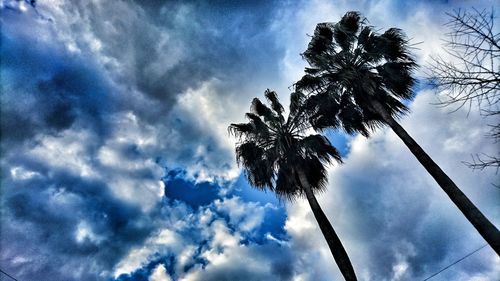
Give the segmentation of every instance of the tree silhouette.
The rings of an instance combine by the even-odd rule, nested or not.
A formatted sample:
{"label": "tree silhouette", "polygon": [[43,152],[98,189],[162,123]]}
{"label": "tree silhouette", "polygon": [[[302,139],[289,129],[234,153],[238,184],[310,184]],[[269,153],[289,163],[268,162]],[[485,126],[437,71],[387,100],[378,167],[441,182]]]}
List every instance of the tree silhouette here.
{"label": "tree silhouette", "polygon": [[342,128],[349,134],[358,132],[367,137],[370,131],[386,124],[398,135],[418,160],[493,249],[500,255],[500,232],[480,211],[404,129],[395,119],[408,112],[408,107],[402,102],[412,99],[414,95],[412,88],[414,81],[412,72],[416,65],[408,50],[408,41],[400,29],[391,28],[381,34],[376,33],[357,12],[347,12],[338,23],[322,23],[318,24],[306,51],[302,55],[311,67],[305,69],[306,74],[295,84],[296,90],[311,94],[306,103],[312,126],[318,130],[329,128]]}
{"label": "tree silhouette", "polygon": [[[450,30],[446,35],[444,51],[449,55],[449,60],[439,56],[432,57],[432,62],[428,67],[428,78],[438,91],[446,93],[446,98],[442,100],[441,104],[447,106],[453,106],[457,108],[464,106],[477,107],[483,116],[494,118],[496,123],[490,125],[491,129],[488,135],[495,142],[500,142],[500,126],[499,122],[500,110],[499,106],[500,98],[500,34],[495,26],[496,18],[493,11],[472,9],[468,11],[459,9],[447,14],[449,21],[446,25]],[[498,155],[477,154],[472,163],[466,163],[470,167],[475,169],[496,168],[497,172],[500,168],[500,150]]]}
{"label": "tree silhouette", "polygon": [[250,121],[249,123],[231,124],[228,129],[230,133],[237,137],[236,154],[238,164],[243,166],[248,180],[255,188],[274,191],[279,197],[291,200],[305,195],[333,256],[341,272],[346,280],[357,280],[350,260],[340,240],[316,199],[314,194],[326,187],[327,179],[327,171],[325,165],[334,160],[341,163],[341,158],[338,152],[330,143],[327,138],[321,135],[306,135],[305,131],[310,127],[303,109],[302,104],[304,97],[301,93],[292,93],[288,116],[285,120],[283,107],[280,103],[275,92],[266,90],[265,95],[271,106],[270,108],[264,104],[257,98],[252,99],[251,112],[245,115]]}

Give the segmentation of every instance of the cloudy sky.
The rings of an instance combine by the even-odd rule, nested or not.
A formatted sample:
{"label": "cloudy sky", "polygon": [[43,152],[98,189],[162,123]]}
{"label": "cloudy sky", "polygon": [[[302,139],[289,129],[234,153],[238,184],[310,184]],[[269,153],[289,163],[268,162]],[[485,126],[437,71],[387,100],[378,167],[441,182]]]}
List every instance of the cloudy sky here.
{"label": "cloudy sky", "polygon": [[[342,280],[306,201],[282,202],[270,194],[250,188],[234,159],[234,140],[228,137],[227,124],[242,121],[253,97],[262,97],[265,88],[275,89],[286,105],[290,86],[301,77],[305,63],[298,54],[304,51],[317,22],[337,22],[346,11],[358,10],[377,28],[400,27],[419,46],[413,53],[422,67],[415,73],[420,79],[431,55],[441,53],[447,13],[459,8],[491,8],[495,1],[349,1],[345,0],[277,1],[116,1],[38,1],[34,8],[26,1],[1,0],[1,77],[1,189],[0,268],[21,281],[124,280],[170,281],[269,280]],[[345,165],[329,167],[329,190],[318,197],[344,244],[360,280],[422,280],[486,243],[390,130],[379,129],[369,138],[326,132],[343,154]],[[462,164],[476,153],[495,153],[498,149],[485,135],[492,120],[483,120],[475,109],[454,111],[436,106],[439,95],[420,82],[410,113],[401,123],[495,225],[500,226],[498,175],[494,170],[474,171]],[[500,259],[488,246],[430,280],[499,280]],[[2,274],[0,280],[12,280]]]}

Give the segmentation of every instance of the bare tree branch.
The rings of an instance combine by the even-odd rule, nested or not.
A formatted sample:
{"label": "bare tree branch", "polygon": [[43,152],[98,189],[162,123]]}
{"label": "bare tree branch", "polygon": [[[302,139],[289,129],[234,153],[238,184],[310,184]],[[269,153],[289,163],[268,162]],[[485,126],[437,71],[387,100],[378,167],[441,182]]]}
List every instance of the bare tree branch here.
{"label": "bare tree branch", "polygon": [[500,159],[499,157],[491,156],[484,154],[478,155],[480,154],[475,154],[477,155],[472,155],[472,162],[468,162],[464,161],[463,163],[467,165],[470,168],[476,170],[483,170],[486,168],[496,168],[497,175],[500,168]]}
{"label": "bare tree branch", "polygon": [[[474,105],[478,108],[483,117],[493,118],[495,124],[490,125],[491,129],[486,137],[492,138],[495,143],[500,141],[500,107],[500,46],[499,42],[500,36],[499,28],[495,26],[496,20],[493,9],[480,11],[476,9],[469,11],[460,9],[448,14],[450,20],[444,25],[451,30],[446,34],[445,45],[445,52],[450,56],[451,60],[447,60],[441,56],[432,57],[432,62],[428,68],[428,76],[430,84],[440,92],[446,93],[445,98],[440,101],[439,106],[453,106],[455,111],[467,105],[470,110]],[[488,167],[496,168],[497,172],[500,166],[500,153],[496,156],[492,156],[481,153],[472,157],[472,162],[464,162],[473,169],[483,170]]]}

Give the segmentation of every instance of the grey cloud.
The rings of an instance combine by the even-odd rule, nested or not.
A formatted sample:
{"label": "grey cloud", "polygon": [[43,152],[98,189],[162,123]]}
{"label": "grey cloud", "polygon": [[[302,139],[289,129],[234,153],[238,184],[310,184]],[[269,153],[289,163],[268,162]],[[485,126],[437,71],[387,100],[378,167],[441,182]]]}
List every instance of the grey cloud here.
{"label": "grey cloud", "polygon": [[[296,230],[288,228],[292,238],[289,242],[253,241],[251,233],[240,231],[249,218],[230,218],[232,210],[220,211],[211,203],[193,211],[186,204],[161,199],[159,182],[163,171],[159,164],[186,170],[186,175],[202,181],[211,178],[234,179],[237,175],[227,173],[233,168],[232,141],[227,139],[226,125],[242,117],[242,111],[248,109],[250,98],[275,85],[282,86],[285,51],[297,54],[305,47],[293,48],[286,39],[278,43],[277,33],[287,33],[291,40],[300,42],[307,32],[297,27],[303,24],[285,12],[282,20],[298,24],[289,30],[271,30],[284,27],[273,22],[277,5],[260,2],[254,8],[238,1],[211,6],[200,1],[167,4],[155,2],[97,1],[89,3],[40,3],[38,12],[54,20],[50,22],[29,18],[29,14],[2,12],[2,91],[9,90],[2,98],[2,187],[2,264],[8,272],[19,273],[20,280],[35,280],[41,271],[51,280],[107,280],[134,249],[151,251],[133,269],[159,263],[157,252],[168,256],[193,246],[193,252],[185,253],[189,262],[174,269],[179,260],[169,261],[168,272],[222,280],[226,272],[234,277],[243,275],[262,280],[288,280],[296,278],[323,280],[335,275],[330,255],[321,251],[322,237],[306,226],[315,220],[307,216]],[[440,203],[446,199],[396,139],[381,131],[378,136],[362,145],[355,144],[345,166],[334,171],[329,193],[323,195],[324,207],[353,257],[365,280],[389,280],[394,274],[392,266],[407,261],[408,267],[400,279],[422,277],[453,259],[474,242],[481,242],[453,207]],[[483,178],[457,166],[469,156],[466,148],[483,146],[471,128],[446,122],[447,118],[416,110],[407,119],[426,121],[405,123],[411,133],[424,138],[422,144],[454,173],[453,177],[470,186],[487,186],[496,179],[489,173]],[[465,277],[484,275],[486,279],[498,272],[491,253],[484,250],[474,259],[455,268]],[[468,189],[468,193],[490,217],[495,213],[498,192],[486,188],[484,194]],[[213,244],[217,224],[232,237],[243,235],[247,241],[224,247]],[[239,262],[233,265],[209,263],[207,256],[210,251]],[[172,245],[155,239],[165,228],[182,238]],[[215,215],[205,221],[208,210]],[[242,203],[251,212],[256,207]],[[356,151],[357,146],[371,151]],[[254,273],[260,265],[264,270]]]}
{"label": "grey cloud", "polygon": [[[80,49],[96,53],[108,59],[103,64],[114,73],[119,81],[136,88],[148,96],[161,101],[160,105],[169,109],[175,102],[175,97],[189,87],[194,88],[202,82],[214,77],[230,76],[247,75],[259,76],[251,73],[257,71],[259,67],[273,65],[262,60],[273,56],[279,51],[269,35],[269,21],[256,22],[242,9],[228,13],[206,4],[185,2],[158,4],[154,1],[148,2],[153,8],[143,7],[135,3],[103,1],[84,4],[73,3],[64,6],[65,14],[58,14],[53,17],[62,24],[77,19],[81,24],[71,26],[68,30]],[[272,15],[273,7],[268,5],[261,17]],[[100,47],[96,50],[91,50],[96,39]]]}
{"label": "grey cloud", "polygon": [[56,134],[69,128],[78,122],[77,126],[91,126],[96,132],[104,137],[108,131],[106,116],[112,108],[112,97],[109,93],[110,87],[109,83],[102,77],[102,73],[95,64],[85,62],[82,58],[74,58],[56,46],[34,46],[28,49],[23,48],[32,43],[32,38],[27,37],[22,33],[15,33],[14,27],[6,26],[7,34],[2,32],[2,69],[2,91],[4,92],[1,103],[2,150],[6,150],[17,143],[33,139],[35,135]]}
{"label": "grey cloud", "polygon": [[[351,144],[351,152],[342,167],[335,168],[330,177],[330,190],[323,198],[328,214],[337,224],[350,252],[355,266],[361,273],[365,272],[371,276],[367,280],[420,280],[482,245],[484,241],[445,194],[392,132],[381,129],[369,140],[357,136]],[[466,109],[454,115],[447,114],[445,109],[438,109],[432,106],[433,97],[431,92],[422,92],[412,105],[413,114],[402,121],[404,127],[425,147],[431,147],[428,151],[441,166],[457,183],[494,223],[499,221],[494,212],[495,200],[499,196],[498,192],[490,183],[495,177],[494,173],[485,171],[479,173],[470,170],[460,162],[479,146],[485,149],[491,148],[487,141],[472,136],[480,135],[479,131],[486,132],[487,126],[475,111],[467,117]],[[457,273],[436,280],[467,280],[473,276],[493,276],[499,271],[483,256],[478,255],[470,259],[481,265],[472,270],[458,263],[452,270]],[[488,248],[488,257],[495,254]],[[421,126],[432,122],[434,126]]]}
{"label": "grey cloud", "polygon": [[[129,248],[140,243],[145,239],[152,229],[151,220],[141,216],[140,210],[117,199],[108,192],[104,182],[86,180],[52,168],[50,172],[38,174],[32,178],[24,180],[4,178],[2,182],[2,194],[3,222],[11,221],[15,224],[2,224],[2,264],[7,272],[16,272],[16,276],[21,280],[34,280],[35,275],[39,280],[97,280],[100,273],[105,272],[111,268]],[[84,262],[88,257],[92,257],[92,262]]]}
{"label": "grey cloud", "polygon": [[[132,112],[140,125],[154,127],[158,138],[157,146],[148,150],[150,157],[162,157],[170,167],[196,166],[203,171],[215,166],[219,169],[229,169],[233,157],[226,144],[221,142],[220,134],[227,138],[226,130],[214,130],[207,125],[199,124],[196,109],[192,107],[189,112],[175,109],[186,91],[199,89],[208,81],[219,80],[219,85],[213,88],[210,99],[204,106],[210,107],[233,101],[249,99],[265,89],[257,86],[258,81],[275,81],[280,63],[271,58],[282,55],[284,50],[275,39],[271,30],[272,16],[276,9],[271,3],[263,2],[250,8],[242,3],[227,8],[222,2],[215,6],[201,2],[165,3],[150,1],[143,6],[133,2],[121,2],[97,1],[88,3],[38,3],[39,12],[53,19],[53,23],[37,27],[53,38],[61,53],[70,52],[69,57],[82,57],[99,65],[103,70],[83,69],[87,74],[96,73],[88,78],[98,81],[101,75],[113,85],[105,94],[113,96],[106,109],[111,115]],[[46,124],[37,121],[31,130],[17,134],[32,137],[34,131],[41,131],[45,125],[58,129],[64,129],[81,119],[80,111],[67,108],[69,103],[73,103],[72,96],[65,92],[60,99],[50,104],[52,108],[41,118]],[[216,108],[226,117],[223,122],[234,122],[236,111],[240,117],[243,106],[231,112],[223,112],[221,108]],[[44,58],[51,57],[51,53],[46,51],[49,46],[43,45],[36,50]],[[60,74],[47,69],[47,61],[38,69],[32,69],[36,72]],[[196,155],[196,147],[204,147],[206,155],[201,157]],[[37,21],[31,22],[20,17],[11,21],[16,22],[24,20],[31,24],[41,24]],[[7,120],[15,120],[20,113]],[[255,15],[250,11],[260,11]]]}

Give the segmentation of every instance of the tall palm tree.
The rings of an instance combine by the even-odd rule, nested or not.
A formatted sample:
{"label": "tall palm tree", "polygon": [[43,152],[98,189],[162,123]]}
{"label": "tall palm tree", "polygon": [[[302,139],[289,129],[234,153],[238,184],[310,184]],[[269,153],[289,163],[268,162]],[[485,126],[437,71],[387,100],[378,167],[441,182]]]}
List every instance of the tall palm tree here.
{"label": "tall palm tree", "polygon": [[500,256],[500,232],[480,211],[404,129],[396,120],[409,111],[403,101],[411,100],[414,95],[412,88],[414,81],[411,73],[417,65],[409,53],[408,41],[400,29],[390,28],[382,34],[377,34],[357,12],[347,12],[338,23],[322,23],[318,24],[306,51],[302,55],[311,67],[305,69],[306,74],[295,84],[296,90],[310,94],[306,103],[310,116],[310,121],[313,127],[320,130],[330,127],[340,127],[350,134],[358,132],[365,136],[369,135],[370,130],[380,126],[387,125],[395,132],[465,216],[496,252]]}
{"label": "tall palm tree", "polygon": [[238,164],[243,166],[249,182],[256,188],[275,192],[279,197],[291,200],[304,195],[307,199],[334,258],[341,272],[346,280],[357,280],[350,260],[340,240],[316,199],[314,193],[322,190],[326,187],[327,179],[327,171],[324,164],[329,164],[333,160],[341,162],[340,154],[323,135],[306,135],[305,131],[310,127],[301,105],[304,99],[304,95],[292,92],[288,117],[284,117],[284,108],[280,103],[275,92],[266,90],[265,95],[270,104],[271,108],[262,103],[257,97],[252,100],[251,113],[245,114],[250,123],[231,124],[228,129],[230,133],[237,137],[236,154]]}

